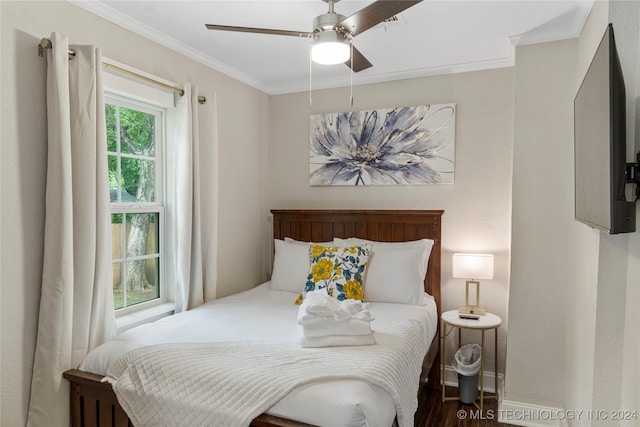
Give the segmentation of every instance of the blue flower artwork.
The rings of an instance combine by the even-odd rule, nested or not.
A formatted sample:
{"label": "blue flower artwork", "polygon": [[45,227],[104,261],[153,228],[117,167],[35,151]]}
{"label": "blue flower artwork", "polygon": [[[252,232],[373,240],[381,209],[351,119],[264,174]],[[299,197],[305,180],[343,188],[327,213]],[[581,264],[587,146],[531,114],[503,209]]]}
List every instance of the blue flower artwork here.
{"label": "blue flower artwork", "polygon": [[310,119],[310,184],[316,186],[391,185],[451,184],[454,178],[455,130],[455,104],[436,104],[429,105],[312,115]]}

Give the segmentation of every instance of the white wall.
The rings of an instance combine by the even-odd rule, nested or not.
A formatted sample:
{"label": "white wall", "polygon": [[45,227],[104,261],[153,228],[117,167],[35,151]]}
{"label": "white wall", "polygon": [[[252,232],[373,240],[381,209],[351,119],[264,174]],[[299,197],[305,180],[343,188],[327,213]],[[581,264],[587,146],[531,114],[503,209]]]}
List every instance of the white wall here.
{"label": "white wall", "polygon": [[[500,372],[504,366],[503,359],[507,318],[506,306],[509,280],[511,201],[513,89],[512,68],[493,70],[354,87],[354,110],[454,102],[457,106],[455,169],[455,184],[424,186],[320,187],[309,187],[309,115],[325,112],[349,111],[349,88],[312,92],[313,110],[309,109],[309,93],[273,96],[270,108],[270,175],[272,208],[403,209],[444,209],[442,229],[442,285],[443,311],[455,309],[464,304],[464,279],[451,279],[451,256],[453,252],[489,252],[495,254],[495,280],[482,281],[481,304],[504,319],[504,325],[499,332]],[[487,366],[493,366],[493,353],[487,352]],[[479,342],[480,337],[467,334],[465,340]],[[493,348],[493,334],[487,334],[489,348]]]}
{"label": "white wall", "polygon": [[514,156],[512,228],[512,272],[509,300],[510,321],[506,368],[505,400],[514,400],[526,394],[526,402],[552,406],[562,399],[563,391],[558,382],[564,372],[563,348],[565,337],[564,308],[567,300],[568,262],[568,228],[572,219],[572,169],[573,155],[572,132],[572,104],[566,101],[573,96],[573,74],[566,71],[575,61],[575,41],[570,41],[522,47],[516,50],[515,84]]}
{"label": "white wall", "polygon": [[[640,301],[638,289],[640,281],[640,231],[626,236],[613,236],[600,233],[597,313],[596,344],[594,352],[594,376],[592,404],[594,408],[619,408],[623,410],[639,410],[640,352],[638,348],[638,308]],[[638,133],[640,125],[640,111],[637,107],[640,92],[637,79],[640,71],[640,2],[610,1],[608,7],[608,21],[613,23],[617,47],[625,79],[627,116],[627,160],[635,162],[635,155],[640,149],[640,141],[634,138]],[[640,217],[640,202],[636,207],[637,220]],[[632,420],[626,425],[638,425],[639,419]]]}
{"label": "white wall", "polygon": [[[635,2],[615,2],[597,1],[579,39],[517,48],[515,73],[516,89],[514,148],[512,280],[509,299],[510,318],[504,402],[506,408],[557,408],[576,411],[625,409],[638,410],[638,317],[639,249],[640,233],[614,236],[599,232],[573,220],[573,99],[608,23],[612,21],[627,85],[628,134],[629,161],[639,146],[633,142],[634,128],[637,123],[635,108],[637,102],[639,4]],[[551,424],[599,425],[584,417],[571,421],[554,420]],[[549,425],[542,420],[504,420],[523,425]],[[637,425],[637,419],[627,425]]]}
{"label": "white wall", "polygon": [[[93,15],[65,1],[1,1],[1,124],[1,241],[1,391],[0,426],[19,426],[25,423],[30,386],[39,302],[44,220],[44,196],[46,167],[45,60],[37,55],[37,45],[42,37],[49,37],[54,30],[68,35],[71,43],[98,45],[104,56],[178,83],[190,82],[200,86],[200,92],[211,100],[217,95],[219,132],[220,182],[220,242],[218,284],[207,276],[206,298],[229,294],[263,281],[266,277],[266,255],[268,244],[262,238],[268,225],[264,212],[268,211],[267,161],[268,147],[268,95],[261,92]],[[203,206],[210,213],[215,208],[208,197],[216,172],[205,166],[202,171]],[[213,136],[202,132],[201,158],[210,160],[214,154],[209,142]],[[213,119],[214,102],[197,107],[200,123]],[[204,214],[205,232],[209,231],[214,217]],[[209,251],[205,255],[209,265],[215,252]]]}
{"label": "white wall", "polygon": [[[638,286],[640,275],[640,238],[634,238],[629,243],[629,256],[626,303],[626,313],[624,329],[623,359],[620,408],[640,408],[640,327],[640,312],[638,308],[640,305],[640,286]],[[634,426],[637,421],[631,420],[624,426]]]}
{"label": "white wall", "polygon": [[[576,249],[570,252],[567,311],[567,324],[565,352],[566,373],[565,378],[565,408],[590,408],[593,397],[594,371],[594,349],[596,345],[596,313],[594,309],[597,303],[598,279],[598,248],[600,232],[589,228],[573,220],[569,225],[569,247]],[[577,40],[576,79],[574,86],[576,92],[601,39],[608,21],[607,2],[595,2],[580,38]]]}

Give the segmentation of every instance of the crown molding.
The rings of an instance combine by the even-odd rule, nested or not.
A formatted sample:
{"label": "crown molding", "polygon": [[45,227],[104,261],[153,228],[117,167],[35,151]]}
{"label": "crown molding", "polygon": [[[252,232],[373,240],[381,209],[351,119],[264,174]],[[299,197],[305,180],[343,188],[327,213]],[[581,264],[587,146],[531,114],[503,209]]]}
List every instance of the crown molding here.
{"label": "crown molding", "polygon": [[525,32],[508,37],[514,46],[521,46],[575,38],[579,37],[589,15],[595,0],[582,0],[577,4],[575,8],[552,20]]}
{"label": "crown molding", "polygon": [[85,10],[139,35],[162,46],[175,51],[193,60],[257,89],[268,93],[269,89],[261,82],[252,77],[245,74],[234,68],[227,65],[208,56],[186,44],[166,35],[159,31],[125,15],[117,11],[100,1],[80,0],[66,0],[69,2]]}
{"label": "crown molding", "polygon": [[[511,45],[508,56],[489,60],[461,63],[410,70],[397,73],[387,73],[353,78],[353,85],[360,85],[382,83],[394,81],[454,74],[510,67],[514,66],[514,55],[515,49]],[[288,82],[287,86],[271,87],[268,93],[272,95],[279,95],[309,91],[309,80],[302,81]],[[349,87],[351,82],[349,77],[336,79],[332,77],[331,82],[312,81],[312,91],[319,90]]]}

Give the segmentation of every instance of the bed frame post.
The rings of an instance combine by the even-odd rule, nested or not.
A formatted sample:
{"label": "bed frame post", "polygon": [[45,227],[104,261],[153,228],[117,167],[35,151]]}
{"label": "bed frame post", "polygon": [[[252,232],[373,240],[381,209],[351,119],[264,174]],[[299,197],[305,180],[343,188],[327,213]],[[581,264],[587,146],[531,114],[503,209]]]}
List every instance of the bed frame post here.
{"label": "bed frame post", "polygon": [[101,382],[102,376],[78,370],[73,368],[62,375],[70,382],[70,407],[71,427],[128,427],[132,426],[126,414],[119,404],[110,384]]}
{"label": "bed frame post", "polygon": [[432,343],[431,348],[437,350],[431,362],[431,368],[428,375],[427,382],[427,386],[433,390],[439,390],[442,385],[441,372],[440,331],[441,301],[441,216],[443,212],[441,211],[440,216],[431,224],[431,233],[434,244],[431,255],[435,259],[430,259],[429,268],[432,269],[433,277],[428,280],[428,292],[434,297],[437,307],[437,327],[436,334],[434,338],[435,342]]}

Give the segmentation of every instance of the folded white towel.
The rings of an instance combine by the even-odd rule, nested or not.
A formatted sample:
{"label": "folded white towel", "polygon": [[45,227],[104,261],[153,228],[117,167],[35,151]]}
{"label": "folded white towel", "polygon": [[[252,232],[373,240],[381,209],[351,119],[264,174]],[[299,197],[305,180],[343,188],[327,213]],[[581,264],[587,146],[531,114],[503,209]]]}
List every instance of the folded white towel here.
{"label": "folded white towel", "polygon": [[368,335],[372,333],[370,323],[371,322],[353,318],[341,321],[330,320],[322,323],[302,325],[302,335],[306,338],[313,338],[329,336],[355,336]]}
{"label": "folded white towel", "polygon": [[334,322],[347,321],[352,319],[356,319],[369,322],[373,319],[367,309],[354,314],[349,315],[344,312],[336,313],[332,316],[317,315],[308,313],[302,307],[298,312],[298,325],[313,325],[328,322]]}
{"label": "folded white towel", "polygon": [[300,306],[298,310],[298,324],[302,325],[311,324],[321,323],[327,321],[327,316],[308,313],[306,309],[307,305],[304,301]]}
{"label": "folded white towel", "polygon": [[302,347],[319,347],[334,346],[367,345],[376,344],[371,328],[371,317],[367,304],[356,300],[348,300],[340,301],[328,295],[326,289],[308,292],[298,311],[298,341]]}
{"label": "folded white towel", "polygon": [[350,314],[354,314],[361,311],[366,308],[367,304],[359,300],[346,299],[340,302],[340,308]]}
{"label": "folded white towel", "polygon": [[302,333],[302,327],[298,326],[298,341],[301,347],[310,348],[338,346],[346,346],[369,345],[375,344],[375,339],[373,334],[363,335],[353,335],[349,336],[341,335],[335,335],[320,337],[305,337]]}
{"label": "folded white towel", "polygon": [[317,314],[309,313],[305,306],[300,306],[298,313],[298,323],[301,325],[305,325],[323,323],[329,321],[343,321],[348,320],[353,316],[348,313],[342,310],[338,310],[329,315],[321,315]]}
{"label": "folded white towel", "polygon": [[332,314],[334,315],[329,317],[329,318],[336,321],[347,320],[351,318],[351,314],[348,312],[342,309],[338,309]]}
{"label": "folded white towel", "polygon": [[354,345],[370,345],[375,343],[370,323],[372,319],[367,304],[357,300],[347,300],[339,301],[328,294],[326,289],[320,289],[315,291],[308,292],[298,311],[298,341],[302,347],[316,347]]}
{"label": "folded white towel", "polygon": [[332,315],[341,308],[338,300],[328,295],[326,288],[324,288],[317,290],[308,292],[306,295],[302,305],[309,314],[312,314],[328,316]]}
{"label": "folded white towel", "polygon": [[363,310],[361,311],[351,315],[352,320],[353,319],[357,319],[370,322],[373,319],[370,314],[369,310]]}
{"label": "folded white towel", "polygon": [[304,310],[300,309],[298,313],[298,324],[304,326],[308,325],[321,324],[327,321],[328,317],[309,314]]}

